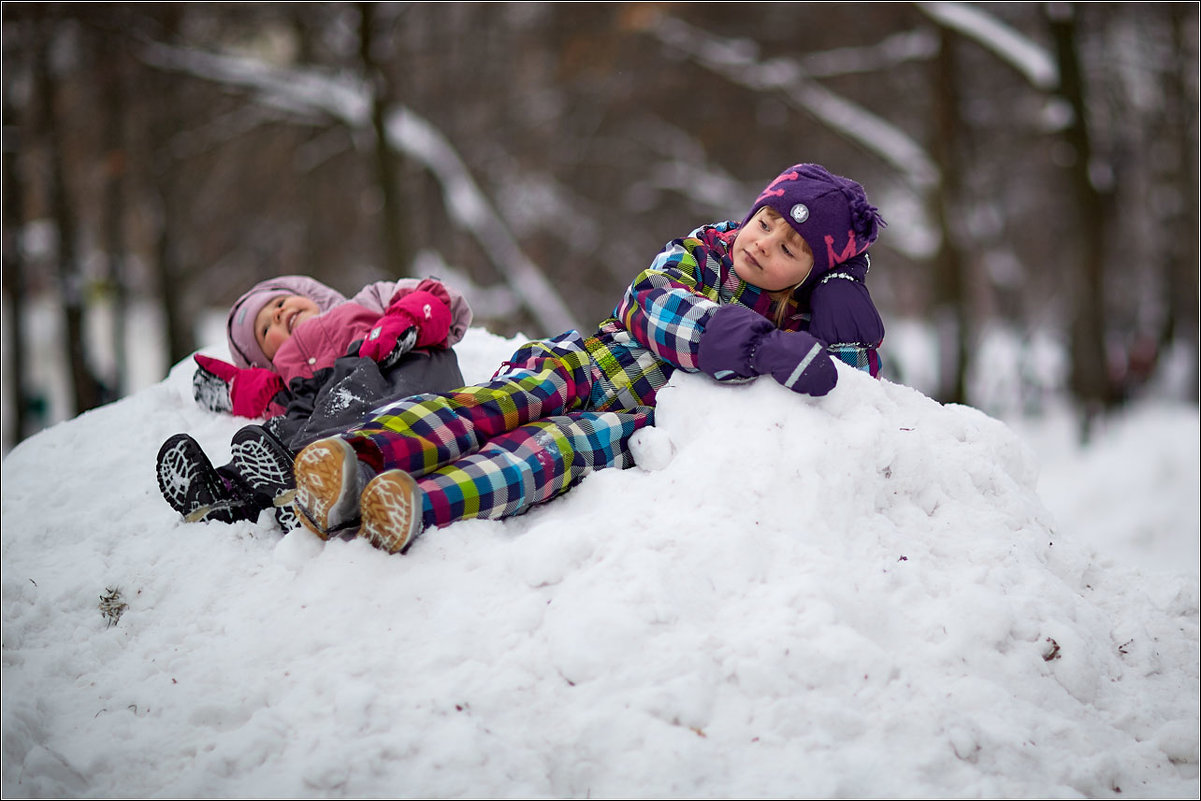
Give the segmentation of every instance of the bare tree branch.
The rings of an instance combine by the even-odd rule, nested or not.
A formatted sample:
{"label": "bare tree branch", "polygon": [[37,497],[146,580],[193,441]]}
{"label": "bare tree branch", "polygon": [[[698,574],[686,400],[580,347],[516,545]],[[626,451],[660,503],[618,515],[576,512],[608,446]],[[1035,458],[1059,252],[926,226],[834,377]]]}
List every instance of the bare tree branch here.
{"label": "bare tree branch", "polygon": [[777,91],[799,108],[808,112],[824,124],[892,165],[918,194],[925,194],[938,180],[938,167],[923,147],[898,127],[856,104],[818,85],[795,60],[783,58],[760,61],[752,43],[727,39],[696,28],[678,18],[663,16],[651,30],[665,44],[678,48],[702,65],[736,83],[758,91]]}
{"label": "bare tree branch", "polygon": [[1022,34],[981,9],[958,2],[919,2],[916,6],[940,25],[977,42],[993,52],[1004,62],[1024,76],[1034,87],[1051,92],[1059,85],[1059,70],[1052,54]]}
{"label": "bare tree branch", "polygon": [[[386,132],[393,146],[427,167],[441,184],[444,201],[453,218],[478,240],[534,319],[550,333],[579,327],[572,312],[538,266],[528,258],[446,137],[425,119],[407,107],[397,106],[386,121]],[[318,111],[354,129],[367,132],[371,131],[370,92],[365,82],[345,75],[332,76],[313,69],[279,69],[254,60],[155,45],[147,49],[145,59],[159,68],[183,72],[254,92],[257,102],[307,117]]]}

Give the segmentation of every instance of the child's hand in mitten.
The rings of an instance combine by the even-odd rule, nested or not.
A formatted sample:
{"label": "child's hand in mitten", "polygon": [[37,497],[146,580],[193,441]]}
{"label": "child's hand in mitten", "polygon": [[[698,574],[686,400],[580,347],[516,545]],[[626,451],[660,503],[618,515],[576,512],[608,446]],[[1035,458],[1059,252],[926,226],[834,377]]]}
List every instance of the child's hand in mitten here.
{"label": "child's hand in mitten", "polygon": [[238,416],[257,418],[265,413],[274,396],[285,387],[281,377],[273,371],[261,368],[240,368],[217,359],[197,353],[194,358],[198,365],[193,378],[193,392],[196,402],[203,407],[215,412],[228,412]]}
{"label": "child's hand in mitten", "polygon": [[830,356],[825,351],[825,346],[813,336],[805,332],[788,332],[773,330],[762,338],[754,350],[751,361],[753,367],[758,374],[771,374],[778,382],[795,392],[817,396],[825,396],[837,383],[837,371]]}
{"label": "child's hand in mitten", "polygon": [[772,323],[749,308],[737,305],[725,305],[717,309],[708,319],[699,343],[698,354],[698,367],[704,372],[719,380],[747,379],[758,375],[750,361],[755,350],[763,338],[776,328]]}
{"label": "child's hand in mitten", "polygon": [[193,377],[193,396],[198,405],[211,411],[219,413],[231,412],[232,404],[229,385],[225,379],[207,367],[200,361],[202,357],[197,354],[196,359],[198,364]]}
{"label": "child's hand in mitten", "polygon": [[359,348],[359,356],[374,359],[385,369],[392,366],[414,347],[418,338],[418,329],[407,316],[384,315],[369,332]]}
{"label": "child's hand in mitten", "polygon": [[[440,283],[428,279],[421,282],[416,289],[400,296],[391,303],[377,327],[383,326],[380,337],[394,332],[398,335],[412,326],[418,330],[414,347],[420,348],[442,345],[446,342],[452,320],[449,295]],[[391,351],[383,349],[382,354],[386,355]],[[373,340],[370,333],[367,340]],[[365,355],[360,349],[360,355]]]}
{"label": "child's hand in mitten", "polygon": [[421,288],[393,303],[388,313],[407,314],[412,316],[418,329],[418,335],[415,347],[443,346],[447,339],[452,320],[449,295],[441,285],[432,281],[425,281],[426,289]]}
{"label": "child's hand in mitten", "polygon": [[[428,292],[433,295],[445,305],[449,308],[451,305],[451,297],[448,291],[440,281],[428,278],[420,281],[413,291],[423,291]],[[400,300],[402,297],[394,297],[393,302]]]}
{"label": "child's hand in mitten", "polygon": [[835,277],[813,288],[811,299],[811,319],[808,329],[810,333],[829,345],[842,344],[856,344],[871,347],[878,347],[884,338],[884,325],[865,285],[861,282]]}
{"label": "child's hand in mitten", "polygon": [[827,394],[837,381],[837,372],[822,343],[809,333],[780,331],[769,321],[749,308],[737,305],[726,305],[715,311],[708,320],[699,344],[698,365],[701,370],[721,381],[770,374],[779,382],[793,391],[818,396]]}
{"label": "child's hand in mitten", "polygon": [[450,294],[441,282],[430,279],[425,279],[412,289],[403,289],[394,295],[392,301],[388,306],[388,313],[406,313],[411,316],[419,331],[416,348],[443,345],[450,331],[453,316],[450,310]]}

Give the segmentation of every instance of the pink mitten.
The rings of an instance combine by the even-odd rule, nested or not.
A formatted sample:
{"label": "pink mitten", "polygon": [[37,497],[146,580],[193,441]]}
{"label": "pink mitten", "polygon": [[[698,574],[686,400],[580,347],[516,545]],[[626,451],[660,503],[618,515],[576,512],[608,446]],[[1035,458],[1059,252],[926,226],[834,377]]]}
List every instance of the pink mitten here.
{"label": "pink mitten", "polygon": [[[418,332],[416,347],[425,347],[441,345],[445,342],[449,333],[452,318],[448,302],[449,297],[442,286],[432,281],[428,282],[442,291],[438,293],[424,289],[418,289],[394,301],[389,307],[386,313],[387,317],[396,316],[408,321],[408,325],[417,326]],[[439,294],[448,299],[443,300]]]}
{"label": "pink mitten", "polygon": [[276,394],[285,388],[282,378],[271,370],[260,368],[240,368],[217,359],[197,353],[194,358],[198,365],[193,378],[194,397],[199,404],[212,411],[229,412],[238,416],[257,418],[264,414]]}
{"label": "pink mitten", "polygon": [[400,288],[390,299],[389,306],[393,305],[406,296],[415,292],[422,291],[428,292],[436,297],[440,300],[449,308],[451,305],[451,298],[449,293],[443,284],[439,280],[426,278],[420,281],[415,287],[409,288]]}
{"label": "pink mitten", "polygon": [[396,361],[414,346],[418,334],[410,314],[387,314],[381,317],[367,335],[359,349],[359,356],[369,358],[382,364],[389,365]]}

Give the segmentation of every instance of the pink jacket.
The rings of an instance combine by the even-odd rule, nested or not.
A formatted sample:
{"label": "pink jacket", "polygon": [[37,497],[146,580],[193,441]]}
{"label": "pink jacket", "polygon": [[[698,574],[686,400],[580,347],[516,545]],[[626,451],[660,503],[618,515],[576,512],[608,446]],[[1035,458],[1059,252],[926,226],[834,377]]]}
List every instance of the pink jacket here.
{"label": "pink jacket", "polygon": [[[420,281],[411,277],[392,282],[378,282],[365,287],[348,301],[334,306],[327,311],[302,323],[280,347],[271,363],[287,385],[294,377],[310,378],[315,371],[332,366],[336,359],[346,355],[351,343],[364,338],[393,301],[413,291]],[[463,295],[448,285],[444,285],[451,299],[452,322],[445,347],[452,347],[462,339],[471,323],[472,313]]]}

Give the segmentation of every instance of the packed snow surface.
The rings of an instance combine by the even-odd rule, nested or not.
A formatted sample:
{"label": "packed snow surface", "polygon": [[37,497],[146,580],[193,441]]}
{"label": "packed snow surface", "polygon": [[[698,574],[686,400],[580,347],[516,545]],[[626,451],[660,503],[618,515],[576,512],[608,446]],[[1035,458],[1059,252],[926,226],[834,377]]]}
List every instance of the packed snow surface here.
{"label": "packed snow surface", "polygon": [[[3,792],[5,796],[557,797],[1081,797],[1198,796],[1198,428],[1195,410],[1162,410],[1152,426],[1053,467],[1055,507],[1080,516],[1055,520],[1030,438],[970,407],[939,405],[912,389],[841,368],[837,389],[821,400],[794,395],[768,380],[728,387],[681,372],[660,395],[656,427],[638,434],[634,469],[599,471],[566,496],[509,521],[469,521],[426,533],[406,556],[387,556],[358,540],[323,542],[301,530],[280,534],[267,513],[256,524],[186,524],[158,497],[153,462],[161,441],[178,430],[193,433],[219,465],[241,421],[200,410],[190,398],[191,362],[183,362],[161,384],[52,428],[17,446],[3,463]],[[468,380],[484,380],[517,343],[474,329],[459,348]],[[1149,547],[1186,558],[1138,560]]]}

